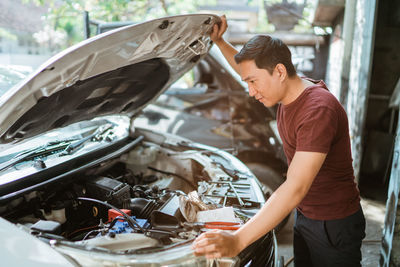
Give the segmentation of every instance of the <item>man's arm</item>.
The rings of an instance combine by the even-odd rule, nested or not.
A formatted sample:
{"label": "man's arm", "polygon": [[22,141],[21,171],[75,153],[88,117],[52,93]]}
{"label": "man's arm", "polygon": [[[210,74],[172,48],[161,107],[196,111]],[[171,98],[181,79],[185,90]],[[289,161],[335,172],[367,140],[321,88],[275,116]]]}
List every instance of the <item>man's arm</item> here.
{"label": "man's arm", "polygon": [[296,152],[290,165],[288,170],[287,179],[272,195],[258,213],[243,226],[233,234],[225,231],[214,231],[205,233],[198,237],[193,245],[196,255],[205,255],[209,258],[230,257],[236,256],[239,252],[265,234],[270,231],[292,211],[301,201],[307,193],[315,177],[319,171],[326,157],[326,154],[315,152]]}
{"label": "man's arm", "polygon": [[213,32],[211,34],[211,38],[213,42],[217,45],[224,56],[228,62],[237,73],[239,73],[239,69],[234,59],[234,54],[235,56],[238,52],[230,43],[224,40],[223,35],[228,27],[227,22],[225,15],[221,16],[221,23],[219,24],[214,24],[213,28]]}

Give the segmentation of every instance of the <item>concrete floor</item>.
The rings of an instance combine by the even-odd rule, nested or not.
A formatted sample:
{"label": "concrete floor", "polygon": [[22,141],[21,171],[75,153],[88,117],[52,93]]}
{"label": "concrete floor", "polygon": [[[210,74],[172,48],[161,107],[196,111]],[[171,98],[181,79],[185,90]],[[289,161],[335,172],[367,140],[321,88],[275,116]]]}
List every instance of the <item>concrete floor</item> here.
{"label": "concrete floor", "polygon": [[[374,267],[378,266],[380,251],[380,243],[381,239],[385,213],[385,204],[383,201],[379,201],[368,199],[362,199],[361,203],[366,220],[366,235],[362,245],[362,266],[367,267]],[[286,226],[277,234],[278,248],[278,255],[283,256],[284,258],[285,265],[290,267],[294,266],[293,262],[288,263],[293,256],[292,244],[293,240],[293,227],[294,217],[292,213]]]}

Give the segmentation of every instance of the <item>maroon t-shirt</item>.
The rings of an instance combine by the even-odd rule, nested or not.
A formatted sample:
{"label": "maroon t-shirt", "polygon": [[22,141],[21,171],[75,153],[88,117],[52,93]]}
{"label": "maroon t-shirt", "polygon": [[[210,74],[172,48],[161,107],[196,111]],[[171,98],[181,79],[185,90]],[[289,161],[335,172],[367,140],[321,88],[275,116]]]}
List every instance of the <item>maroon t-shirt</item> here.
{"label": "maroon t-shirt", "polygon": [[277,113],[277,122],[280,135],[283,142],[283,147],[289,166],[296,151],[303,151],[327,153],[326,159],[314,180],[308,192],[297,208],[302,213],[309,218],[317,220],[328,220],[344,218],[356,212],[359,208],[360,196],[354,177],[350,144],[348,121],[345,111],[338,101],[329,91],[323,81],[318,82],[310,80],[316,84],[305,89],[298,98],[286,105],[280,104]]}

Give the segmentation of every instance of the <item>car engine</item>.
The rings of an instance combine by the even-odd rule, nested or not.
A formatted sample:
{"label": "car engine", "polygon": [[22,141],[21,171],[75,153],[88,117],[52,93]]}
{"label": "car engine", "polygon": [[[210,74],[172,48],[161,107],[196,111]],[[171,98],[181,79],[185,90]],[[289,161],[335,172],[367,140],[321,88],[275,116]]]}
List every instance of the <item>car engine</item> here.
{"label": "car engine", "polygon": [[148,138],[133,149],[117,158],[104,161],[96,167],[73,175],[59,183],[45,186],[12,201],[6,205],[0,207],[0,212],[2,217],[18,225],[31,234],[45,241],[56,240],[83,246],[92,246],[120,253],[138,253],[182,242],[190,242],[202,232],[208,230],[187,221],[183,213],[182,198],[187,197],[189,193],[195,191],[204,206],[208,209],[231,207],[239,223],[244,223],[257,212],[264,200],[261,190],[253,190],[259,183],[249,174],[235,169],[234,164],[218,153],[197,147],[191,147],[185,142],[172,145],[165,142],[161,145],[151,142]]}

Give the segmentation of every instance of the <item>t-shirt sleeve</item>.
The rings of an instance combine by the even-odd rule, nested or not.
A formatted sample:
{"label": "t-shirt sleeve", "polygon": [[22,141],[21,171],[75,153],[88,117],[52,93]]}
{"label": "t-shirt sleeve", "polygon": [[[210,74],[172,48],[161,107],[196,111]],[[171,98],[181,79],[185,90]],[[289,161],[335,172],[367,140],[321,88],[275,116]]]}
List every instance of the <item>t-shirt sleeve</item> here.
{"label": "t-shirt sleeve", "polygon": [[334,111],[327,107],[320,106],[313,109],[306,113],[301,120],[297,129],[296,138],[296,151],[304,151],[313,152],[328,153],[337,133],[338,118],[336,113]]}

